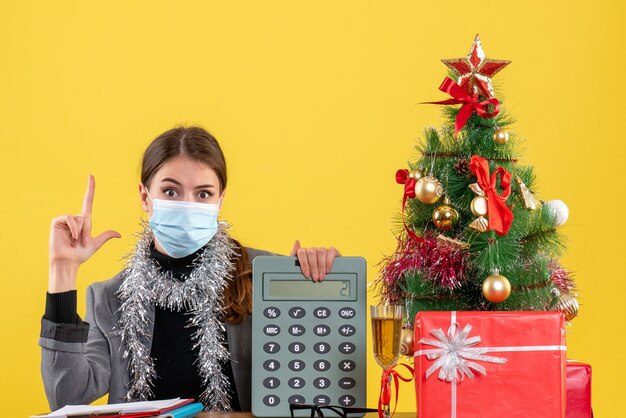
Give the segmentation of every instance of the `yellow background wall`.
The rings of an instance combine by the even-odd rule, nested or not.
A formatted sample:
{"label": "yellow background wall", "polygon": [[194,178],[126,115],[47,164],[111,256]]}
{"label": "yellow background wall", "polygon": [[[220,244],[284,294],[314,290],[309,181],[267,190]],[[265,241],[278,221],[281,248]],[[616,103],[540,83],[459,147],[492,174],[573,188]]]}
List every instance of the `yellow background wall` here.
{"label": "yellow background wall", "polygon": [[[375,263],[395,249],[391,220],[400,208],[402,190],[394,181],[394,172],[414,156],[415,139],[424,127],[442,123],[438,106],[415,105],[419,102],[446,98],[437,89],[447,70],[438,60],[465,56],[476,33],[480,33],[487,56],[514,62],[495,78],[510,112],[518,120],[514,129],[528,138],[524,162],[536,166],[542,199],[564,199],[572,213],[564,230],[570,242],[564,264],[576,272],[582,308],[568,335],[568,357],[592,363],[594,372],[594,404],[598,418],[626,416],[617,400],[622,398],[625,286],[623,271],[624,243],[624,122],[624,6],[618,1],[378,1],[107,1],[3,1],[0,7],[0,178],[3,182],[0,203],[1,304],[0,387],[2,416],[17,417],[48,410],[39,373],[38,335],[47,284],[47,239],[50,219],[63,213],[80,211],[87,175],[93,173],[97,181],[93,231],[115,228],[124,238],[109,243],[79,271],[79,311],[84,313],[84,288],[89,283],[112,277],[121,267],[120,257],[131,249],[141,215],[137,193],[140,154],[152,138],[180,122],[205,125],[220,140],[229,161],[230,185],[222,216],[234,225],[234,234],[247,245],[287,254],[297,237],[307,246],[334,245],[346,255],[365,255],[369,264],[369,280],[376,277]],[[368,404],[375,406],[379,371],[370,359]],[[414,409],[413,387],[402,385],[400,411]]]}

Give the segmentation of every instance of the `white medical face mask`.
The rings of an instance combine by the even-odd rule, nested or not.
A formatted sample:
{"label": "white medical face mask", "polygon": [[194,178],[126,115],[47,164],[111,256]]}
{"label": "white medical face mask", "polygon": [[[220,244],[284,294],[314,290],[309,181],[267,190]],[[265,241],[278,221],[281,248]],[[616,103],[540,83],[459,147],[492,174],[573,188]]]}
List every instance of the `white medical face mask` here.
{"label": "white medical face mask", "polygon": [[182,258],[195,252],[208,243],[216,235],[218,228],[217,218],[219,211],[219,202],[215,204],[154,199],[148,194],[153,203],[153,211],[149,223],[155,238],[168,255],[174,258]]}

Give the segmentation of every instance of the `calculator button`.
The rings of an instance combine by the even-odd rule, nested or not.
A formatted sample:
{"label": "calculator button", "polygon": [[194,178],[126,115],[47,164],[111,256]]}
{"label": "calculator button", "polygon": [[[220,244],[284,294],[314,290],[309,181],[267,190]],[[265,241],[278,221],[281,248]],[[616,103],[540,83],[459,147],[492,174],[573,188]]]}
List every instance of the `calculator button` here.
{"label": "calculator button", "polygon": [[263,310],[263,313],[266,318],[277,318],[280,316],[281,312],[279,308],[275,307],[268,307]]}
{"label": "calculator button", "polygon": [[319,342],[321,343],[316,343],[314,346],[314,351],[317,353],[321,354],[328,353],[330,350],[330,345],[327,343]]}
{"label": "calculator button", "polygon": [[315,362],[313,367],[318,371],[324,371],[328,370],[331,366],[330,362],[326,360],[319,360]]}
{"label": "calculator button", "polygon": [[280,368],[280,364],[277,360],[271,359],[270,360],[266,360],[263,364],[263,367],[265,370],[272,371],[278,370]]}
{"label": "calculator button", "polygon": [[331,330],[329,326],[323,325],[316,325],[314,329],[314,333],[319,336],[325,336],[329,335]]}
{"label": "calculator button", "polygon": [[294,336],[299,336],[304,334],[305,333],[305,329],[304,326],[300,325],[296,324],[298,325],[293,325],[289,327],[289,333]]}
{"label": "calculator button", "polygon": [[290,317],[298,319],[304,317],[306,313],[306,312],[303,308],[299,307],[291,307],[288,313]]}
{"label": "calculator button", "polygon": [[339,316],[344,319],[350,319],[354,317],[355,317],[356,311],[355,313],[355,309],[348,307],[344,307],[339,310]]}
{"label": "calculator button", "polygon": [[291,404],[303,404],[305,403],[305,399],[303,396],[297,395],[293,395],[289,397],[288,402]]}
{"label": "calculator button", "polygon": [[263,403],[267,406],[274,407],[272,406],[277,406],[280,402],[280,400],[278,396],[274,395],[268,395],[263,398]]}
{"label": "calculator button", "polygon": [[343,336],[351,336],[355,334],[356,330],[354,326],[347,324],[346,325],[342,325],[339,329],[339,334]]}
{"label": "calculator button", "polygon": [[356,349],[356,347],[353,343],[347,342],[340,344],[339,347],[338,346],[340,352],[345,354],[349,354],[353,353]]}
{"label": "calculator button", "polygon": [[317,405],[326,405],[330,404],[330,399],[328,396],[324,395],[318,395],[313,398],[313,403]]}
{"label": "calculator button", "polygon": [[314,316],[320,319],[324,319],[329,317],[330,315],[330,309],[325,307],[319,307],[314,310]]}
{"label": "calculator button", "polygon": [[347,395],[343,395],[338,399],[338,403],[343,406],[346,407],[352,406],[355,404],[356,400],[353,396]]}
{"label": "calculator button", "polygon": [[275,342],[268,342],[264,344],[263,349],[266,353],[275,353],[279,351],[280,351],[280,344],[279,344]]}
{"label": "calculator button", "polygon": [[339,364],[339,366],[340,370],[348,372],[349,371],[353,371],[356,367],[356,365],[354,361],[350,360],[342,360]]}
{"label": "calculator button", "polygon": [[288,348],[291,353],[297,354],[301,353],[305,351],[305,345],[302,343],[296,342],[289,344]]}
{"label": "calculator button", "polygon": [[280,332],[280,327],[276,325],[272,324],[270,325],[266,325],[263,330],[266,335],[271,336],[275,336],[279,334]]}
{"label": "calculator button", "polygon": [[269,377],[263,380],[263,386],[266,388],[271,389],[276,388],[280,386],[280,380],[274,377]]}
{"label": "calculator button", "polygon": [[290,370],[295,371],[299,371],[304,369],[305,368],[305,364],[303,361],[299,360],[293,360],[289,362],[288,366]]}
{"label": "calculator button", "polygon": [[338,382],[338,385],[343,389],[351,389],[355,386],[355,382],[356,383],[354,379],[349,377],[343,377],[345,378],[341,378]]}
{"label": "calculator button", "polygon": [[290,379],[289,379],[288,383],[289,387],[293,388],[294,389],[299,389],[305,386],[305,380],[299,377],[295,377]]}
{"label": "calculator button", "polygon": [[326,378],[322,377],[315,379],[313,383],[314,386],[319,389],[325,389],[329,387],[330,385],[330,380]]}

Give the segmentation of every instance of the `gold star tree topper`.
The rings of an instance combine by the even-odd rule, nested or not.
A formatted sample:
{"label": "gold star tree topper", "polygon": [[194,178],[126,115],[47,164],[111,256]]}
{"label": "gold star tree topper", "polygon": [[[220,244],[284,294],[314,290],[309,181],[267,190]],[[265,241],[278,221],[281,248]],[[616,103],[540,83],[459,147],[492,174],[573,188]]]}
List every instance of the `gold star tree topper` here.
{"label": "gold star tree topper", "polygon": [[488,98],[494,97],[492,82],[491,78],[511,62],[507,60],[497,60],[487,59],[483,50],[478,34],[477,34],[468,55],[464,58],[450,59],[443,59],[442,62],[455,73],[458,77],[457,83],[470,94],[482,96]]}

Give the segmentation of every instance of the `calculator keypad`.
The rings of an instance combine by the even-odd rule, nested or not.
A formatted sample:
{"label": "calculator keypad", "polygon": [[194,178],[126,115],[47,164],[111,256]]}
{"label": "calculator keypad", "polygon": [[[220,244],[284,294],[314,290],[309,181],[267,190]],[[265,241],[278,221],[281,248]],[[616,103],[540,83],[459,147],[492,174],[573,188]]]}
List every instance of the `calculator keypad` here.
{"label": "calculator keypad", "polygon": [[[323,355],[331,352],[338,338],[354,336],[358,329],[352,323],[343,323],[333,331],[332,322],[339,318],[345,321],[354,318],[356,313],[355,309],[348,307],[344,307],[338,310],[335,317],[328,307],[318,307],[312,310],[313,315],[317,320],[326,319],[330,322],[315,325],[312,330],[315,337],[329,337],[315,343],[310,347],[318,355]],[[323,356],[312,363],[313,369],[321,375],[308,382],[314,388],[318,390],[332,389],[334,383],[336,392],[337,388],[348,391],[356,387],[356,380],[351,377],[342,377],[333,383],[330,378],[324,376],[334,365]],[[319,405],[327,405],[331,403],[331,398],[325,394],[318,394],[309,398],[305,396],[306,392],[299,392],[308,386],[305,378],[296,374],[288,379],[287,386],[297,392],[288,398],[288,403],[301,403],[312,402]],[[349,340],[345,339],[340,341],[335,347],[342,356],[355,353],[357,346]],[[287,347],[288,351],[295,355],[302,355],[307,349],[307,344],[297,340],[289,343]],[[346,357],[334,366],[342,372],[351,372],[355,370],[356,362]],[[306,369],[306,362],[301,358],[296,358],[289,361],[287,365],[292,372],[299,373]],[[304,325],[295,323],[287,326],[288,332],[292,337],[301,337],[307,332]],[[342,406],[355,406],[356,398],[348,393],[341,394],[335,401]],[[295,306],[288,309],[288,316],[293,319],[304,319],[307,315],[306,309]],[[268,341],[263,346],[263,352],[270,354],[275,354],[281,350],[281,345],[275,341]],[[264,334],[270,337],[280,335],[281,326],[274,323],[264,326]],[[281,381],[276,377],[266,377],[263,381],[263,386],[269,390],[279,388]],[[273,358],[265,361],[262,367],[269,372],[274,372],[280,369],[280,363],[277,359]],[[280,316],[281,310],[277,307],[268,307],[263,310],[265,318],[274,320]],[[280,404],[280,398],[276,395],[268,395],[263,398],[263,403],[267,406],[276,406]]]}

